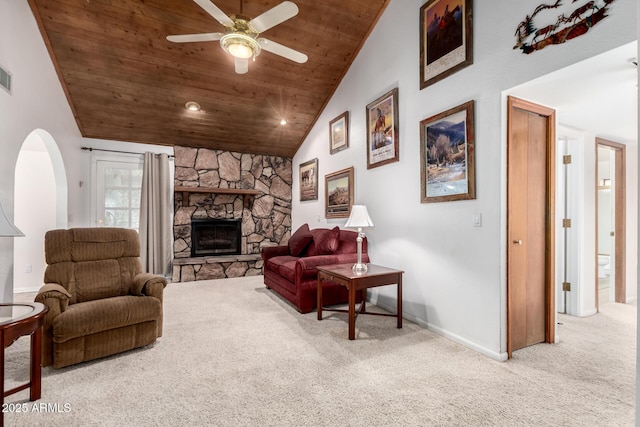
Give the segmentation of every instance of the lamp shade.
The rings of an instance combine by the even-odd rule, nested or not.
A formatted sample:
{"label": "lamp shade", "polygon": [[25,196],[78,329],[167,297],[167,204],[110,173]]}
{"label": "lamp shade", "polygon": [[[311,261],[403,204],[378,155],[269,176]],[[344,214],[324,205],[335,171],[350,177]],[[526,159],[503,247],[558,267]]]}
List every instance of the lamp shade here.
{"label": "lamp shade", "polygon": [[0,236],[9,237],[24,236],[24,234],[16,227],[11,223],[7,217],[0,203]]}
{"label": "lamp shade", "polygon": [[345,225],[346,228],[361,228],[370,227],[374,226],[374,225],[368,213],[366,206],[362,205],[353,205],[350,216],[347,221]]}

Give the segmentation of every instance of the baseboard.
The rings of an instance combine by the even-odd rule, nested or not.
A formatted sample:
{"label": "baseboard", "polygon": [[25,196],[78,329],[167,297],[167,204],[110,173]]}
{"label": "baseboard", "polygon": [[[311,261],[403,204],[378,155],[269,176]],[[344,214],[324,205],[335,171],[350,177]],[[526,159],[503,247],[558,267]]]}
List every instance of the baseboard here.
{"label": "baseboard", "polygon": [[586,311],[582,313],[578,316],[576,317],[586,317],[594,315],[598,313],[598,312],[594,307],[593,309]]}
{"label": "baseboard", "polygon": [[38,292],[40,288],[41,287],[35,287],[37,288],[30,289],[28,288],[14,289],[14,294],[27,293]]}
{"label": "baseboard", "polygon": [[[465,338],[416,317],[414,315],[407,313],[403,313],[403,318],[404,318],[425,328],[437,334],[460,344],[468,348],[484,355],[492,359],[499,361],[505,361],[509,358],[507,353],[499,353],[486,348]],[[371,297],[370,302],[390,312],[396,312],[396,305],[387,304],[381,301],[376,297]]]}

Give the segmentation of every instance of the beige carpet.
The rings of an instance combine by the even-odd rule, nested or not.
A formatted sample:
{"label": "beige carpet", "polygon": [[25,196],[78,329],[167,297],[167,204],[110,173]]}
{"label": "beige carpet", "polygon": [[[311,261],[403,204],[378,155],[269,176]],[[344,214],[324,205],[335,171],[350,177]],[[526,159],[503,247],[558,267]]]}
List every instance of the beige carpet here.
{"label": "beige carpet", "polygon": [[[5,413],[6,426],[87,426],[98,425],[121,426],[256,426],[450,426],[631,426],[634,422],[635,329],[635,305],[605,304],[600,314],[585,319],[560,316],[560,344],[534,346],[517,352],[509,362],[497,362],[409,322],[399,331],[394,318],[359,316],[357,341],[347,341],[346,315],[334,313],[320,323],[313,312],[302,316],[262,285],[262,277],[246,278],[171,284],[165,291],[165,335],[153,346],[69,368],[43,370],[43,397],[38,403],[28,402],[28,390],[6,398],[7,402],[22,403],[29,413]],[[7,388],[27,379],[28,339],[23,338],[7,349]]]}

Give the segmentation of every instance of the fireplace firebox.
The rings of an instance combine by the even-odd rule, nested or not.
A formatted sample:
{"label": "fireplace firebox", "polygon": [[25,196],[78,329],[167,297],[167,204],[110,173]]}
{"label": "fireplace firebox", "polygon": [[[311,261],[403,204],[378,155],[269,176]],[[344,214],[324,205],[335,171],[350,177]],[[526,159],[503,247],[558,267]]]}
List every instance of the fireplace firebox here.
{"label": "fireplace firebox", "polygon": [[192,219],[191,228],[191,257],[227,255],[237,255],[241,254],[241,219]]}

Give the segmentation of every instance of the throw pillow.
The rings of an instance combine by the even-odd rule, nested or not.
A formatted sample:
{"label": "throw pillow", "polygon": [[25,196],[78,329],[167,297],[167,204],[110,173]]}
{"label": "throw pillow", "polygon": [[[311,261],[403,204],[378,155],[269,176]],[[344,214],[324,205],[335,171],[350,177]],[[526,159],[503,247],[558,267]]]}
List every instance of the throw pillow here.
{"label": "throw pillow", "polygon": [[323,255],[333,254],[338,248],[339,243],[340,231],[339,227],[337,226],[332,229],[324,233],[322,238],[318,245],[318,252]]}
{"label": "throw pillow", "polygon": [[305,223],[297,229],[295,233],[291,236],[288,242],[289,249],[291,256],[298,256],[307,246],[311,241],[313,237],[309,229],[308,224]]}

